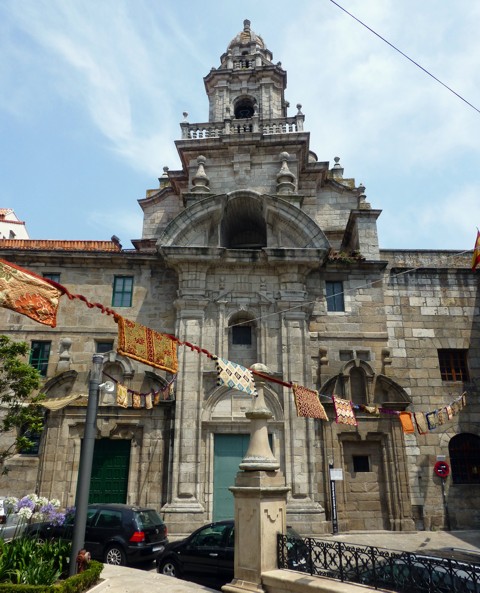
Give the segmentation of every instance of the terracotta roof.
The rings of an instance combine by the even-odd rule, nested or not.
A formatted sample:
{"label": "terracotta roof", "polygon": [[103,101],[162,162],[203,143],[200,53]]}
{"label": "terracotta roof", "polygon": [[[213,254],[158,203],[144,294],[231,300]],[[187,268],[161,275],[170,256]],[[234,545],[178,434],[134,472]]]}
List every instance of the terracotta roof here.
{"label": "terracotta roof", "polygon": [[4,216],[8,214],[13,212],[13,210],[9,208],[0,208],[0,216]]}
{"label": "terracotta roof", "polygon": [[24,239],[0,239],[0,249],[25,250],[34,250],[36,249],[56,251],[88,251],[121,252],[121,247],[112,241],[85,241],[79,240],[75,241],[59,240],[46,240]]}
{"label": "terracotta roof", "polygon": [[6,220],[0,212],[0,223],[4,223],[10,225],[10,224],[14,224],[25,225],[25,222],[17,220]]}

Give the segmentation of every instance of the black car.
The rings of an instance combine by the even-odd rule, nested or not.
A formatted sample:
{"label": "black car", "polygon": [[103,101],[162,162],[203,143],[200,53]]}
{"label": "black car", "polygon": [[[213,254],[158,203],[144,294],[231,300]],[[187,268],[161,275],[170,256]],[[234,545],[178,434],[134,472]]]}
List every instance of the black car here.
{"label": "black car", "polygon": [[[198,529],[185,539],[169,543],[156,560],[158,572],[169,576],[181,578],[205,585],[220,587],[232,581],[234,574],[234,520],[224,520],[206,525]],[[299,551],[304,545],[299,535],[289,527],[287,532],[290,537],[298,543],[293,554],[289,554],[291,567],[296,568],[297,564],[306,563],[305,557]]]}
{"label": "black car", "polygon": [[[122,565],[154,560],[164,549],[168,543],[167,534],[167,527],[156,511],[152,509],[122,504],[92,504],[88,506],[85,539],[85,549],[90,552],[93,558],[109,564]],[[28,526],[27,533],[45,540],[55,538],[72,539],[74,523],[74,517],[70,517],[62,526],[56,526],[49,523],[35,523]]]}

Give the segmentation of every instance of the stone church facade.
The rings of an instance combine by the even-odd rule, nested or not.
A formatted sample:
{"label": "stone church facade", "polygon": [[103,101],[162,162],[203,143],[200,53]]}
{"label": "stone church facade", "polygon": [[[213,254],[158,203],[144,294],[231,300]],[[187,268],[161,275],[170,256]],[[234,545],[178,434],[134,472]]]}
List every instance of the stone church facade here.
{"label": "stone church facade", "polygon": [[[289,486],[287,520],[303,534],[321,534],[331,531],[332,510],[329,468],[342,470],[343,481],[335,481],[339,530],[400,530],[444,528],[448,518],[453,528],[480,527],[477,499],[480,493],[479,352],[479,276],[470,271],[470,255],[443,251],[384,250],[379,247],[376,226],[380,212],[367,201],[364,188],[345,176],[340,160],[320,161],[311,149],[300,104],[290,117],[285,97],[286,73],[248,21],[204,80],[209,103],[208,122],[191,124],[186,113],[176,145],[182,168],[174,171],[165,168],[157,189],[149,190],[139,203],[144,213],[143,235],[128,250],[117,241],[52,241],[0,239],[0,258],[62,283],[69,291],[115,309],[120,315],[247,367],[258,361],[266,365],[275,381],[267,382],[264,396],[273,416],[268,425],[272,449]],[[0,477],[0,494],[21,495],[31,491],[60,499],[65,506],[74,504],[92,357],[95,352],[104,354],[104,377],[143,395],[153,392],[162,394],[153,408],[116,406],[116,394],[102,393],[97,416],[97,434],[91,490],[93,498],[153,506],[163,513],[171,533],[187,533],[206,522],[234,515],[229,490],[248,442],[250,397],[217,384],[215,365],[208,356],[180,345],[177,377],[117,354],[117,327],[112,318],[75,300],[61,299],[56,328],[45,327],[10,310],[0,309],[0,332],[32,345],[31,363],[43,372],[47,398],[73,397],[69,405],[47,412],[38,450],[10,458],[8,476]],[[396,411],[428,412],[443,408],[465,392],[467,404],[454,417],[424,434],[404,434]],[[293,382],[319,391],[329,422],[298,417],[292,390],[281,383]],[[334,422],[333,393],[358,405],[356,427]],[[450,517],[445,516],[440,478],[432,470],[437,459],[445,459],[453,469],[445,484]]]}

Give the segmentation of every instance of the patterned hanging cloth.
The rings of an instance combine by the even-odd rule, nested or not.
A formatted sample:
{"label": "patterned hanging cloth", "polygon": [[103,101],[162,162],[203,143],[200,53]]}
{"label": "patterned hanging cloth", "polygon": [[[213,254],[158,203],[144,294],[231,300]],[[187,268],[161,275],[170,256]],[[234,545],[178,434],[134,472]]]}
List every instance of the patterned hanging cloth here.
{"label": "patterned hanging cloth", "polygon": [[318,392],[296,384],[292,386],[298,416],[303,417],[314,418],[328,421],[328,417],[323,406],[320,401]]}
{"label": "patterned hanging cloth", "polygon": [[22,314],[38,322],[56,328],[56,316],[60,298],[65,292],[49,283],[49,281],[31,272],[0,259],[0,306]]}
{"label": "patterned hanging cloth", "polygon": [[335,395],[332,395],[332,399],[334,407],[336,414],[336,423],[340,423],[349,425],[354,426],[359,425],[356,419],[351,401],[342,399]]}
{"label": "patterned hanging cloth", "polygon": [[415,431],[412,419],[412,416],[410,412],[400,412],[398,416],[402,427],[403,432],[406,434],[413,434]]}
{"label": "patterned hanging cloth", "polygon": [[128,391],[126,386],[119,383],[117,383],[116,403],[120,407],[124,408],[128,408]]}
{"label": "patterned hanging cloth", "polygon": [[136,409],[138,409],[142,407],[142,403],[140,394],[136,393],[133,393],[132,396],[132,407]]}
{"label": "patterned hanging cloth", "polygon": [[437,422],[438,426],[445,424],[448,420],[448,417],[444,407],[441,409],[437,410]]}
{"label": "patterned hanging cloth", "polygon": [[437,417],[438,413],[437,410],[434,411],[426,414],[426,418],[429,430],[433,430],[437,428],[438,426],[438,422]]}
{"label": "patterned hanging cloth", "polygon": [[417,428],[418,432],[423,435],[428,433],[429,429],[426,418],[425,414],[422,412],[417,412],[415,413],[414,414],[415,421]]}
{"label": "patterned hanging cloth", "polygon": [[244,392],[255,397],[257,392],[253,375],[251,371],[240,365],[232,362],[226,359],[216,357],[214,358],[217,370],[217,385],[225,385],[229,388]]}
{"label": "patterned hanging cloth", "polygon": [[145,395],[145,408],[148,409],[152,409],[153,407],[152,397],[151,393],[149,393]]}
{"label": "patterned hanging cloth", "polygon": [[142,325],[117,315],[118,331],[118,353],[139,361],[151,366],[165,370],[170,372],[176,375],[178,369],[177,350],[177,343],[168,335],[156,332]]}

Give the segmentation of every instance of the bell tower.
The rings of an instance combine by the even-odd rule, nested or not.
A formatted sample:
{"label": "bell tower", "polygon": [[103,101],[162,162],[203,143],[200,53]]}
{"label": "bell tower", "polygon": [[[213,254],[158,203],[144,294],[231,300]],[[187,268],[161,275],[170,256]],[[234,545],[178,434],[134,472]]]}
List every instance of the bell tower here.
{"label": "bell tower", "polygon": [[245,20],[243,30],[235,36],[220,59],[221,63],[218,69],[213,68],[204,79],[206,90],[209,100],[209,122],[221,122],[231,119],[234,126],[237,119],[244,124],[256,116],[262,121],[286,117],[287,107],[284,97],[287,80],[286,72],[282,68],[280,63],[272,64],[273,55],[266,47],[262,38],[251,30],[249,20]]}

